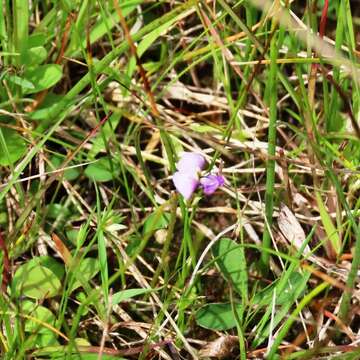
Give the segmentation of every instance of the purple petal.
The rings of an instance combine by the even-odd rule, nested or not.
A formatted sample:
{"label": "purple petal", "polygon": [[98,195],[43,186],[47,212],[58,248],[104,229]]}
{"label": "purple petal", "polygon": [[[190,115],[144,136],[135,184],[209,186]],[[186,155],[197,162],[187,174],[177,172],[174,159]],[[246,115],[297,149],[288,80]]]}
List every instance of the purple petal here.
{"label": "purple petal", "polygon": [[190,199],[190,198],[196,189],[199,184],[199,182],[197,178],[191,174],[185,173],[178,171],[174,173],[173,178],[173,182],[177,190],[186,200]]}
{"label": "purple petal", "polygon": [[220,175],[217,175],[217,179],[219,184],[219,187],[224,185],[225,181],[225,180],[224,176]]}
{"label": "purple petal", "polygon": [[195,174],[203,169],[205,165],[205,158],[200,154],[192,152],[184,152],[181,157],[179,161],[176,165],[177,169],[181,172],[187,173],[190,174]]}
{"label": "purple petal", "polygon": [[219,187],[223,185],[225,181],[223,175],[218,175],[210,174],[205,177],[200,178],[200,183],[203,190],[206,195],[210,195],[214,193],[217,189]]}

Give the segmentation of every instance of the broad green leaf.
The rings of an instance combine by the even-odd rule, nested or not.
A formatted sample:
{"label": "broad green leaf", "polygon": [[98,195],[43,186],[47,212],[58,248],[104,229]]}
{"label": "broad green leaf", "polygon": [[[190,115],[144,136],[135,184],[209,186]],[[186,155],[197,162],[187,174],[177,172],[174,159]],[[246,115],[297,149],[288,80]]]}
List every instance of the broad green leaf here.
{"label": "broad green leaf", "polygon": [[14,276],[13,283],[15,291],[19,295],[24,295],[30,298],[39,299],[49,298],[58,295],[62,287],[60,280],[53,271],[46,267],[36,263],[31,263],[29,264],[25,263],[18,268]]}
{"label": "broad green leaf", "polygon": [[77,237],[79,233],[79,230],[75,229],[68,229],[70,230],[66,230],[66,236],[69,241],[74,245],[76,245],[77,241]]}
{"label": "broad green leaf", "polygon": [[43,306],[34,303],[26,299],[21,305],[21,309],[22,313],[29,315],[37,320],[30,319],[26,319],[25,324],[25,331],[29,332],[38,333],[48,333],[49,329],[41,324],[45,323],[49,325],[53,325],[55,321],[55,316],[50,310]]}
{"label": "broad green leaf", "polygon": [[141,237],[136,234],[131,234],[133,235],[130,235],[128,240],[128,244],[125,249],[126,253],[130,256],[133,256],[136,252],[141,243]]}
{"label": "broad green leaf", "polygon": [[248,281],[247,277],[246,262],[244,254],[244,249],[232,240],[228,238],[222,238],[214,245],[212,249],[213,255],[218,266],[223,276],[232,284],[234,289],[237,293],[243,297],[247,298],[247,286]]}
{"label": "broad green leaf", "polygon": [[64,265],[60,263],[50,256],[39,256],[31,259],[26,262],[27,269],[30,270],[30,269],[38,266],[42,266],[47,268],[50,270],[61,280],[65,273]]}
{"label": "broad green leaf", "polygon": [[40,265],[45,267],[52,271],[60,280],[64,277],[65,272],[64,265],[55,260],[53,257],[49,256],[40,256],[32,259],[28,262],[27,261],[28,266],[33,266]]}
{"label": "broad green leaf", "polygon": [[29,91],[31,91],[35,89],[35,85],[30,81],[24,78],[17,75],[11,74],[7,74],[4,76],[6,80],[7,80],[11,83],[12,83],[21,87],[24,92]]}
{"label": "broad green leaf", "polygon": [[23,89],[24,93],[27,94],[36,93],[49,88],[53,86],[62,79],[62,66],[55,64],[46,64],[44,65],[37,66],[28,70],[24,74],[24,78],[26,79],[34,85],[34,89]]}
{"label": "broad green leaf", "polygon": [[59,346],[60,344],[55,333],[50,330],[46,330],[46,331],[40,333],[36,333],[36,335],[32,334],[31,335],[33,336],[27,336],[26,343],[26,345],[28,349],[41,348],[49,346]]}
{"label": "broad green leaf", "polygon": [[[202,327],[213,330],[217,330],[221,331],[228,330],[236,326],[236,319],[233,312],[232,305],[229,303],[210,303],[212,304],[207,304],[198,310],[195,316],[197,324]],[[237,314],[239,315],[241,311],[241,304],[234,304]]]}
{"label": "broad green leaf", "polygon": [[53,203],[47,206],[47,218],[51,219],[55,219],[59,217],[60,216],[63,218],[70,216],[71,212],[69,208],[66,206],[62,204],[57,203]]}
{"label": "broad green leaf", "polygon": [[97,134],[97,136],[92,139],[91,143],[91,147],[89,150],[88,155],[88,159],[90,160],[94,160],[97,155],[101,152],[105,150],[106,150],[106,144],[104,144],[103,134]]}
{"label": "broad green leaf", "polygon": [[47,38],[46,34],[42,32],[36,32],[29,35],[28,42],[28,48],[31,48],[43,46],[46,44]]}
{"label": "broad green leaf", "polygon": [[8,225],[8,216],[7,212],[0,212],[0,224],[3,225],[5,224]]}
{"label": "broad green leaf", "polygon": [[25,50],[21,55],[22,63],[27,66],[33,66],[38,65],[45,61],[47,57],[47,53],[46,49],[42,46],[36,46],[38,47],[33,47]]}
{"label": "broad green leaf", "polygon": [[154,232],[155,231],[161,229],[166,229],[168,226],[170,215],[169,213],[164,213],[159,210],[156,210],[148,216],[144,223],[143,230],[143,235]]}
{"label": "broad green leaf", "polygon": [[[99,271],[100,270],[99,266],[99,262],[97,259],[93,258],[86,258],[82,260],[81,260],[80,264],[76,266],[74,266],[74,270],[72,270],[76,273],[73,275],[76,279],[74,283],[72,284],[70,292],[74,291],[76,289],[81,286],[84,282],[88,283]],[[78,276],[75,275],[78,274]]]}
{"label": "broad green leaf", "polygon": [[26,144],[24,140],[15,130],[7,128],[0,128],[0,165],[7,166],[14,163],[22,157],[26,150]]}
{"label": "broad green leaf", "polygon": [[85,170],[85,175],[90,179],[97,182],[106,182],[111,180],[119,173],[119,169],[117,168],[115,164],[113,164],[114,168],[112,173],[109,161],[107,158],[102,158],[96,162],[89,165],[87,167]]}
{"label": "broad green leaf", "polygon": [[128,289],[120,291],[112,295],[112,304],[115,305],[121,303],[121,302],[136,296],[148,293],[153,291],[157,291],[154,289],[147,289],[139,288],[135,289]]}

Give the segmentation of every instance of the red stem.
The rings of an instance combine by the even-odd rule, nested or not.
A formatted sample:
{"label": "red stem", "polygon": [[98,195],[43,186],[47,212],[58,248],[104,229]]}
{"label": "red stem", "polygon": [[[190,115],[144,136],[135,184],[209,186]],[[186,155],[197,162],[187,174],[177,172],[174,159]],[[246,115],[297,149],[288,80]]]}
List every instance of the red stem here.
{"label": "red stem", "polygon": [[1,287],[3,292],[5,293],[8,285],[10,281],[10,276],[11,272],[10,267],[10,262],[8,252],[5,241],[0,231],[0,250],[2,251],[3,255],[3,265],[2,278],[2,282]]}
{"label": "red stem", "polygon": [[320,22],[319,30],[319,34],[321,38],[323,38],[325,33],[326,24],[327,18],[327,14],[328,10],[329,0],[325,0],[323,9]]}

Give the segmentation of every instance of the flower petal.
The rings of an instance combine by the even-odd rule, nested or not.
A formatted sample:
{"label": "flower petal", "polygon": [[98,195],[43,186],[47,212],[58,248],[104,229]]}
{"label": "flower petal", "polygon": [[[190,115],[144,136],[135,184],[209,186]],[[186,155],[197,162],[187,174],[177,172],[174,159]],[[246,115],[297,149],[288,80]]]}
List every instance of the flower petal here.
{"label": "flower petal", "polygon": [[219,187],[224,185],[225,181],[225,180],[224,176],[220,175],[217,175],[217,180],[219,184]]}
{"label": "flower petal", "polygon": [[199,184],[199,182],[197,178],[191,174],[186,173],[178,171],[174,173],[173,178],[173,182],[177,190],[186,200],[190,199],[190,198],[196,189]]}
{"label": "flower petal", "polygon": [[205,159],[201,154],[192,152],[184,152],[181,157],[179,161],[176,165],[177,169],[181,172],[191,174],[195,174],[203,169],[205,165]]}
{"label": "flower petal", "polygon": [[223,185],[225,181],[223,175],[218,175],[210,174],[205,177],[200,178],[200,183],[203,190],[206,195],[210,195],[214,193],[217,189],[219,187]]}

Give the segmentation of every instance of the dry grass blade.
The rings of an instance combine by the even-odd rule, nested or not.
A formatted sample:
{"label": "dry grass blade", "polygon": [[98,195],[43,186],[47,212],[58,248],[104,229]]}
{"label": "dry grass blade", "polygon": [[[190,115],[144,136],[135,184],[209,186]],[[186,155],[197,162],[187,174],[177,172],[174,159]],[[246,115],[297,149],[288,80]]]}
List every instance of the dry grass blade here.
{"label": "dry grass blade", "polygon": [[151,109],[153,116],[158,117],[159,113],[153,93],[152,94],[150,83],[147,77],[146,72],[137,53],[136,45],[134,43],[131,36],[126,20],[123,15],[118,0],[114,0],[114,4],[117,12],[127,40],[130,46],[131,54],[135,57],[136,63],[138,67],[140,75],[143,81],[144,88],[149,98]]}
{"label": "dry grass blade", "polygon": [[[295,21],[293,17],[289,13],[280,6],[269,16],[275,16],[281,25],[287,28],[291,31],[295,33],[300,40],[315,50],[320,55],[336,65],[341,65],[345,67],[349,73],[358,84],[360,84],[360,75],[359,71],[350,60],[346,58],[336,51],[334,47],[329,44],[320,37],[314,34],[310,28],[299,20]],[[253,4],[264,11],[268,11],[273,8],[273,4],[268,0],[251,0]],[[298,29],[299,23],[301,23],[301,30]]]}
{"label": "dry grass blade", "polygon": [[[277,223],[280,230],[290,245],[294,246],[298,251],[302,248],[306,237],[305,233],[297,219],[290,209],[284,204],[280,204],[280,210],[279,215],[277,219]],[[307,254],[311,251],[308,245],[306,245],[304,249],[304,253]]]}
{"label": "dry grass blade", "polygon": [[213,341],[208,343],[200,350],[199,354],[199,358],[210,358],[208,357],[214,358],[221,359],[230,357],[233,354],[234,350],[238,344],[238,337],[236,336],[226,335],[228,336],[222,336]]}

